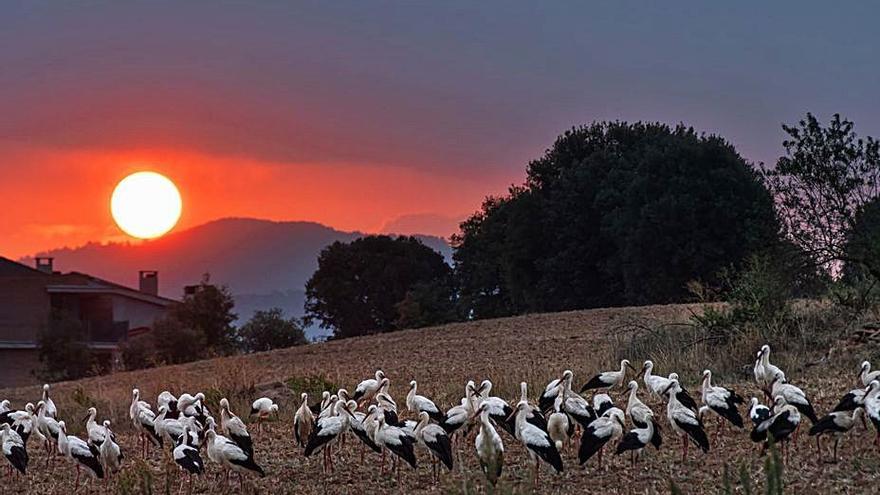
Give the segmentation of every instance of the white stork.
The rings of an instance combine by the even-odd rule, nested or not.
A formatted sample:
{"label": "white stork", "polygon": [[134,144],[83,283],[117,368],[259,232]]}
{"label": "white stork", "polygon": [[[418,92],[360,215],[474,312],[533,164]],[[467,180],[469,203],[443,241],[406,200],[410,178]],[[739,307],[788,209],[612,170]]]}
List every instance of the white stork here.
{"label": "white stork", "polygon": [[568,369],[563,375],[563,379],[560,385],[560,389],[559,393],[562,397],[562,410],[578,423],[583,428],[587,428],[592,421],[597,418],[596,412],[587,400],[572,390],[571,386],[573,375]]}
{"label": "white stork", "polygon": [[875,444],[880,448],[880,382],[874,380],[869,384],[864,401],[865,412],[875,428],[876,433]]}
{"label": "white stork", "polygon": [[[337,443],[342,436],[349,428],[352,415],[350,408],[345,402],[337,401],[334,406],[334,415],[324,417],[318,419],[314,429],[309,437],[307,444],[304,451],[304,456],[309,457],[313,452],[323,451],[324,457],[323,472],[332,472],[334,468],[331,449],[333,443]],[[356,402],[351,407],[357,407]]]}
{"label": "white stork", "polygon": [[7,399],[3,399],[5,400],[0,401],[0,414],[2,414],[10,411],[11,409],[11,402]]}
{"label": "white stork", "polygon": [[537,427],[542,430],[547,431],[548,428],[547,421],[539,407],[532,405],[528,400],[528,384],[524,381],[520,383],[520,402],[525,402],[526,404],[525,420],[529,423]]}
{"label": "white stork", "polygon": [[547,432],[553,441],[558,451],[567,447],[571,437],[574,433],[574,421],[570,420],[569,416],[562,410],[563,397],[559,394],[554,401],[553,411],[547,419]]}
{"label": "white stork", "polygon": [[785,374],[780,368],[770,363],[769,359],[771,346],[764,344],[758,354],[757,360],[754,367],[754,373],[757,383],[768,395],[768,397],[772,397],[771,392],[772,385],[777,376],[780,374],[783,382],[785,379]]}
{"label": "white stork", "polygon": [[103,467],[100,462],[100,453],[98,448],[73,435],[67,435],[65,423],[62,421],[58,422],[61,429],[58,444],[59,452],[69,460],[75,464],[77,472],[74,491],[78,489],[79,480],[81,467],[86,469],[87,473],[96,478],[100,479],[104,479],[104,472]]}
{"label": "white stork", "polygon": [[192,493],[192,475],[201,475],[204,471],[204,462],[197,448],[189,443],[190,431],[187,425],[185,433],[180,439],[177,445],[172,452],[172,457],[179,468],[187,473],[190,486],[189,492]]}
{"label": "white stork", "polygon": [[425,411],[419,412],[419,421],[414,430],[413,435],[420,445],[424,447],[430,452],[432,459],[432,477],[439,480],[439,471],[437,468],[437,461],[441,462],[451,471],[453,468],[453,457],[451,441],[444,429],[438,425],[434,424],[430,424],[430,415]]}
{"label": "white stork", "polygon": [[20,436],[6,423],[0,423],[0,449],[10,464],[10,473],[13,467],[25,476],[29,460],[24,442]]}
{"label": "white stork", "polygon": [[44,406],[43,402],[39,401],[37,405],[36,428],[46,439],[45,446],[47,454],[46,464],[48,465],[52,457],[53,443],[57,443],[58,437],[60,433],[60,427],[55,419],[45,415]]}
{"label": "white stork", "polygon": [[624,435],[616,447],[615,455],[619,455],[626,451],[631,451],[631,463],[634,467],[636,462],[640,457],[645,448],[651,443],[655,437],[655,422],[652,420],[647,422],[641,427],[637,427]]}
{"label": "white stork", "polygon": [[[784,397],[780,395],[774,398],[774,404],[773,415],[769,418],[755,427],[750,434],[752,441],[757,442],[763,442],[762,452],[769,446],[769,436],[777,444],[788,441],[792,433],[796,431],[801,421],[801,415],[798,409],[794,406],[787,403]],[[787,457],[787,447],[783,444],[784,455]]]}
{"label": "white stork", "polygon": [[301,405],[297,410],[294,417],[294,433],[296,442],[302,447],[305,447],[307,441],[315,424],[315,417],[309,406],[307,393],[301,393]]}
{"label": "white stork", "polygon": [[115,436],[110,428],[111,421],[105,419],[102,424],[103,434],[103,440],[99,447],[100,460],[107,474],[114,474],[119,472],[124,455],[115,440]]}
{"label": "white stork", "polygon": [[244,451],[249,455],[253,456],[253,443],[250,435],[243,421],[231,411],[227,398],[222,398],[220,402],[221,413],[220,424],[221,431]]}
{"label": "white stork", "polygon": [[555,400],[561,392],[562,383],[567,379],[570,380],[573,375],[572,370],[565,370],[560,377],[552,380],[546,385],[542,394],[539,399],[538,406],[542,412],[547,413],[551,412],[554,407]]}
{"label": "white stork", "polygon": [[371,402],[373,398],[380,390],[383,386],[382,380],[385,379],[385,373],[381,370],[376,370],[374,378],[364,380],[357,385],[352,399],[359,403],[367,403]]}
{"label": "white stork", "polygon": [[819,420],[813,407],[803,390],[795,386],[785,382],[784,374],[780,372],[775,377],[771,383],[771,397],[775,399],[780,396],[784,398],[786,403],[791,405],[798,409],[800,413],[808,417],[813,425]]}
{"label": "white stork", "polygon": [[[250,415],[252,416],[257,415],[258,425],[261,432],[262,430],[262,422],[271,415],[274,414],[277,416],[279,406],[273,402],[269,397],[262,397],[255,400],[252,404]],[[340,389],[340,392],[344,392],[344,389]]]}
{"label": "white stork", "polygon": [[234,442],[227,437],[217,434],[213,428],[209,428],[206,434],[207,450],[209,458],[214,462],[220,465],[228,473],[229,470],[235,471],[239,475],[240,489],[243,489],[243,475],[252,472],[264,477],[265,473],[263,469],[254,462],[253,455],[246,452]]}
{"label": "white stork", "polygon": [[650,360],[645,360],[641,373],[643,374],[643,380],[650,395],[658,397],[664,397],[664,392],[669,386],[672,380],[662,376],[653,374],[654,363]]}
{"label": "white stork", "polygon": [[[733,390],[718,386],[713,385],[711,381],[712,375],[710,370],[707,369],[703,371],[703,379],[701,387],[702,395],[702,402],[713,412],[721,418],[725,419],[738,428],[742,428],[744,425],[743,420],[738,409],[738,405],[744,403],[744,399]],[[718,431],[719,435],[723,428],[723,421],[720,422],[721,426]]]}
{"label": "white stork", "polygon": [[439,422],[443,420],[444,415],[433,401],[424,396],[418,394],[418,383],[413,379],[410,383],[410,389],[406,398],[406,404],[409,411],[417,414],[421,412],[426,412],[430,417],[432,419]]}
{"label": "white stork", "polygon": [[[407,462],[412,468],[416,468],[416,460],[414,452],[414,446],[416,439],[412,436],[408,434],[400,427],[386,423],[386,417],[379,412],[376,419],[377,423],[374,435],[374,442],[383,449],[383,460],[382,467],[384,473],[384,449],[386,448],[392,452],[395,456]],[[396,462],[396,466],[398,482],[400,482],[400,466],[401,462]]]}
{"label": "white stork", "polygon": [[602,464],[602,452],[606,444],[610,441],[618,439],[622,436],[625,427],[624,416],[622,410],[615,408],[611,408],[607,414],[596,419],[586,428],[581,438],[581,442],[578,454],[579,461],[581,465],[587,462],[594,454],[599,453],[598,459],[600,467]]}
{"label": "white stork", "polygon": [[621,387],[625,381],[627,368],[636,371],[627,358],[620,361],[620,370],[602,372],[594,376],[585,384],[581,388],[580,393],[593,389],[597,389]]}
{"label": "white stork", "polygon": [[813,425],[809,431],[809,436],[816,436],[817,450],[821,451],[820,438],[825,435],[830,435],[834,437],[833,458],[832,462],[836,463],[838,459],[837,453],[839,441],[841,436],[852,429],[864,412],[863,408],[858,407],[852,411],[838,411],[832,412],[820,419],[817,423]]}
{"label": "white stork", "polygon": [[662,444],[662,438],[660,432],[660,427],[656,421],[652,410],[638,398],[638,384],[635,380],[631,380],[628,385],[630,393],[627,403],[625,414],[628,415],[637,429],[644,430],[650,422],[651,426],[652,424],[650,442],[655,448],[659,449]]}
{"label": "white stork", "polygon": [[535,466],[534,484],[537,488],[540,469],[540,461],[550,464],[557,473],[563,472],[563,465],[561,457],[553,439],[549,436],[548,432],[529,422],[527,416],[533,411],[527,401],[522,400],[517,403],[515,414],[515,425],[516,437],[522,442]]}
{"label": "white stork", "polygon": [[488,481],[495,487],[502,473],[504,448],[501,438],[493,426],[489,416],[489,404],[483,403],[476,409],[475,413],[479,418],[480,424],[480,428],[475,440],[475,445],[477,456],[479,460],[481,468]]}
{"label": "white stork", "polygon": [[105,439],[105,430],[102,425],[97,425],[96,418],[97,411],[95,407],[90,407],[87,412],[86,421],[87,442],[94,445],[97,447],[101,446]]}
{"label": "white stork", "polygon": [[867,387],[871,382],[876,380],[880,380],[880,370],[871,371],[871,363],[867,360],[862,363],[860,368],[859,377],[863,385],[863,386]]}
{"label": "white stork", "polygon": [[682,390],[677,379],[673,379],[665,392],[668,398],[667,407],[667,418],[673,431],[682,438],[683,444],[683,449],[682,462],[686,461],[689,439],[693,441],[703,452],[709,452],[709,443],[701,421],[698,417],[696,412],[682,403],[679,397]]}
{"label": "white stork", "polygon": [[514,410],[504,399],[490,395],[493,385],[491,381],[487,379],[482,381],[480,386],[476,391],[476,395],[481,399],[480,404],[486,404],[488,409],[490,418],[504,430],[516,438],[515,427],[515,423],[512,416]]}
{"label": "white stork", "polygon": [[749,415],[751,420],[755,426],[770,418],[772,414],[771,409],[760,403],[756,397],[752,397],[749,411]]}
{"label": "white stork", "polygon": [[57,408],[54,402],[51,398],[49,393],[50,389],[49,384],[44,384],[42,388],[42,401],[44,402],[46,411],[45,414],[53,419],[57,419]]}
{"label": "white stork", "polygon": [[130,407],[129,415],[133,425],[138,432],[142,446],[142,456],[146,459],[146,454],[147,440],[159,447],[161,447],[163,443],[161,436],[155,431],[155,413],[149,408],[149,404],[139,399],[139,390],[136,388],[132,390],[132,401]]}

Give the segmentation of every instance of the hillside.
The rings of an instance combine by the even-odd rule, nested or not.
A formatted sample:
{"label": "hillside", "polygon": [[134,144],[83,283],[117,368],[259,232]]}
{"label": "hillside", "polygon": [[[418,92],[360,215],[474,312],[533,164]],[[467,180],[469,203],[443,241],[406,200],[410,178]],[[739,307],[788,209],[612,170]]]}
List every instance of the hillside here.
{"label": "hillside", "polygon": [[[162,389],[176,393],[203,391],[215,413],[219,397],[230,397],[233,409],[245,414],[251,399],[267,394],[281,403],[280,419],[256,439],[258,461],[266,467],[269,477],[246,485],[264,491],[324,493],[320,454],[306,460],[292,445],[290,426],[300,391],[308,391],[314,397],[323,389],[345,386],[349,390],[379,367],[391,378],[391,392],[403,411],[409,380],[418,379],[420,392],[434,399],[443,409],[459,402],[466,380],[493,379],[493,394],[515,401],[520,380],[529,382],[532,401],[547,382],[568,368],[574,371],[578,387],[595,372],[616,367],[618,347],[636,326],[686,321],[694,305],[667,305],[543,314],[457,324],[335,341],[253,355],[224,358],[58,384],[51,389],[63,418],[70,418],[72,432],[82,433],[81,416],[90,404],[116,425],[124,447],[133,450],[136,440],[129,432],[127,413],[132,388],[137,386],[151,403]],[[641,395],[663,419],[664,444],[660,451],[649,450],[634,469],[628,460],[606,453],[607,470],[597,470],[595,458],[584,468],[576,466],[576,448],[563,455],[567,471],[560,476],[542,475],[543,493],[564,493],[588,483],[604,493],[666,493],[672,479],[687,493],[716,493],[726,464],[736,480],[742,464],[757,485],[763,481],[763,461],[744,432],[729,433],[714,442],[708,456],[691,452],[689,459],[681,465],[679,444],[666,425],[664,406]],[[803,430],[797,449],[792,449],[785,478],[787,489],[808,493],[851,490],[856,478],[860,486],[879,481],[880,456],[871,446],[873,432],[863,433],[859,441],[843,440],[840,464],[826,465],[817,460],[814,445]],[[853,377],[864,348],[848,354],[832,367],[802,367],[785,369],[816,403],[820,415],[854,385]],[[378,474],[375,457],[361,464],[356,439],[350,438],[335,473],[326,480],[340,493],[371,490],[381,492],[398,492],[393,477]],[[464,470],[445,476],[440,488],[430,485],[430,471],[423,466],[417,473],[404,469],[403,482],[406,491],[482,491],[482,477],[473,455],[471,439],[457,447]],[[506,450],[504,490],[516,493],[530,491],[531,470],[520,444],[503,433]],[[734,386],[747,398],[758,393],[749,380],[747,363],[741,376],[715,378],[717,382]],[[38,387],[0,390],[0,398],[11,398],[16,405],[39,398]],[[694,395],[700,370],[713,364],[708,357],[686,369],[677,370]],[[61,492],[41,468],[36,468],[36,486],[48,493]],[[656,360],[659,372],[668,373],[661,356],[629,356],[636,364],[649,357]],[[151,471],[159,474],[163,469],[157,453],[151,454]],[[131,480],[138,472],[131,467],[119,480]],[[614,393],[619,407],[625,407],[625,396]],[[714,418],[706,424],[711,435],[717,430]],[[201,481],[196,492],[206,492],[209,482]]]}
{"label": "hillside", "polygon": [[[348,242],[364,234],[357,232],[344,232],[313,222],[281,222],[244,218],[231,218],[218,220],[167,235],[159,239],[137,244],[88,244],[82,247],[57,249],[37,254],[55,257],[55,269],[65,271],[80,271],[137,288],[137,274],[139,270],[159,270],[160,294],[170,297],[179,298],[185,285],[199,283],[204,273],[210,273],[212,282],[228,285],[236,298],[236,310],[241,320],[245,320],[256,310],[279,306],[291,315],[302,315],[305,283],[317,267],[317,255],[324,247],[335,241]],[[441,237],[417,236],[427,245],[449,258],[452,254],[448,245]],[[28,258],[23,261],[29,265],[33,262]],[[318,329],[312,329],[313,336]]]}

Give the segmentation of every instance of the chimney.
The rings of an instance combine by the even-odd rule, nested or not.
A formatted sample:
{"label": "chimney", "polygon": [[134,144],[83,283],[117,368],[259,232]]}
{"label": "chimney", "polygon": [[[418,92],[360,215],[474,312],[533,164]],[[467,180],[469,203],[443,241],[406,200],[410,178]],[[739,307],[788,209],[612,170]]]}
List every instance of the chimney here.
{"label": "chimney", "polygon": [[53,272],[53,257],[35,257],[35,268],[40,271],[45,273],[52,274]]}
{"label": "chimney", "polygon": [[158,295],[158,272],[154,270],[147,270],[143,271],[139,271],[139,290],[144,293],[156,296]]}

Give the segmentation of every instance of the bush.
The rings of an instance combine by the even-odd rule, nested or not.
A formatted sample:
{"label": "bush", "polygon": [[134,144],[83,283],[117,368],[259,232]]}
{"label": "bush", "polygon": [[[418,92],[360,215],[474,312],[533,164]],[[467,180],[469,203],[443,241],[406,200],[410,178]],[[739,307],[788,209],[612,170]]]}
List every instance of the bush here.
{"label": "bush", "polygon": [[252,318],[239,329],[238,336],[239,344],[244,352],[257,352],[289,347],[306,344],[308,341],[300,324],[296,318],[285,319],[282,311],[279,307],[264,311],[256,311]]}
{"label": "bush", "polygon": [[37,374],[45,381],[56,381],[77,379],[87,376],[92,372],[96,362],[95,356],[86,344],[87,334],[79,319],[66,312],[54,310],[51,315],[49,325],[38,337],[38,349],[39,359],[44,368]]}
{"label": "bush", "polygon": [[149,333],[134,336],[119,346],[125,368],[129,370],[149,368],[157,365],[158,357],[153,335]]}

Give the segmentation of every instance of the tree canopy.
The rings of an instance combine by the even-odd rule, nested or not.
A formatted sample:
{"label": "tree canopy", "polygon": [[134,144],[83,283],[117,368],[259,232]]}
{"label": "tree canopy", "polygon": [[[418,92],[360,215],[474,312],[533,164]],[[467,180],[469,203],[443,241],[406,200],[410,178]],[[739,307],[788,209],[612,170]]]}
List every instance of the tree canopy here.
{"label": "tree canopy", "polygon": [[[413,237],[394,237],[379,235],[359,238],[349,243],[336,242],[323,249],[318,258],[318,268],[306,284],[305,324],[318,320],[322,328],[333,329],[335,338],[347,337],[399,329],[406,320],[401,320],[398,305],[407,298],[430,296],[435,303],[438,298],[434,290],[424,288],[435,284],[442,289],[447,284],[452,270],[441,255]],[[413,319],[412,313],[407,313],[407,318]],[[444,297],[451,302],[451,294]]]}
{"label": "tree canopy", "polygon": [[855,133],[853,123],[835,113],[827,126],[823,126],[816,117],[809,113],[795,125],[782,125],[789,138],[783,142],[786,154],[778,159],[775,167],[763,169],[764,179],[775,196],[785,233],[804,253],[811,263],[828,271],[835,271],[836,265],[842,262],[866,270],[876,279],[880,279],[880,259],[876,243],[879,236],[880,216],[875,202],[880,192],[880,142],[871,137],[861,138]]}
{"label": "tree canopy", "polygon": [[281,308],[271,308],[273,309],[256,311],[249,321],[240,328],[238,334],[241,348],[246,352],[258,352],[281,348],[285,348],[309,343],[298,320],[294,318],[286,319]]}
{"label": "tree canopy", "polygon": [[653,123],[602,122],[569,130],[559,137],[545,155],[529,164],[525,184],[511,188],[507,196],[487,199],[480,210],[462,224],[460,233],[453,238],[456,279],[465,315],[481,318],[535,311],[554,311],[593,307],[675,301],[687,297],[686,282],[696,279],[712,284],[721,269],[739,266],[751,255],[777,244],[779,229],[772,199],[757,173],[722,137],[699,135],[691,128]]}

